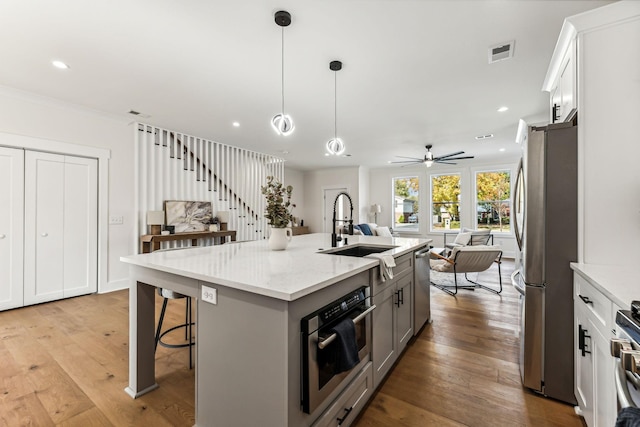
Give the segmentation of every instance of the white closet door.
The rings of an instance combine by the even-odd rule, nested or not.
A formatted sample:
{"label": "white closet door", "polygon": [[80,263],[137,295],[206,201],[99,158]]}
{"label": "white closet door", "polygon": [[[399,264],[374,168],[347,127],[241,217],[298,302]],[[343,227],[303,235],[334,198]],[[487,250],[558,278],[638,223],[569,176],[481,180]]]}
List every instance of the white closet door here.
{"label": "white closet door", "polygon": [[0,310],[4,310],[23,306],[23,265],[24,183],[24,151],[19,149],[0,148],[0,280]]}
{"label": "white closet door", "polygon": [[63,248],[64,192],[64,156],[38,152],[26,151],[25,156],[25,246],[24,301],[25,305],[33,304],[63,298],[64,258]]}
{"label": "white closet door", "polygon": [[97,292],[97,160],[77,157],[65,156],[64,191],[64,222],[63,226],[64,256],[64,276],[63,293],[64,297],[68,297]]}

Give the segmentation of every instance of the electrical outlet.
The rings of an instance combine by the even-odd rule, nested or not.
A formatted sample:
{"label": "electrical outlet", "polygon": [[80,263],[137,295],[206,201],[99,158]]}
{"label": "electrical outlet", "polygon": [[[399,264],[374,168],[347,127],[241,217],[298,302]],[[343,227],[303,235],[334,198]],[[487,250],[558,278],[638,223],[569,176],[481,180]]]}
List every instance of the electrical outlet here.
{"label": "electrical outlet", "polygon": [[110,216],[109,219],[109,224],[114,225],[122,225],[123,223],[123,216]]}
{"label": "electrical outlet", "polygon": [[208,287],[203,285],[202,288],[201,294],[202,298],[203,301],[216,305],[217,303],[217,289]]}

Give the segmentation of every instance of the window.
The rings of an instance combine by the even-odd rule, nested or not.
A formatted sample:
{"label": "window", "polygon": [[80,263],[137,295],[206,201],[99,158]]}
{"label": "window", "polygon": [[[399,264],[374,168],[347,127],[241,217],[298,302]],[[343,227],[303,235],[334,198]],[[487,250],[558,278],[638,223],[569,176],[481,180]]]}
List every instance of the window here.
{"label": "window", "polygon": [[511,186],[510,173],[507,169],[497,171],[476,172],[476,222],[477,228],[484,229],[489,229],[496,232],[510,232],[510,210]]}
{"label": "window", "polygon": [[394,231],[410,231],[417,232],[419,228],[419,180],[417,176],[411,177],[394,178],[394,222],[393,227]]}
{"label": "window", "polygon": [[431,195],[432,193],[431,208],[432,219],[431,226],[432,231],[460,230],[460,174],[453,174],[451,175],[431,175]]}

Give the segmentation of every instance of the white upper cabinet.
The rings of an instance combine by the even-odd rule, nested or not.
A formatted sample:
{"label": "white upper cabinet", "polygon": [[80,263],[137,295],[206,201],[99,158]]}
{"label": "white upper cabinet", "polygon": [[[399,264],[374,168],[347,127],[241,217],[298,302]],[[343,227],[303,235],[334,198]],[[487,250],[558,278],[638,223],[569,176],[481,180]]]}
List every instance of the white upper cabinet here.
{"label": "white upper cabinet", "polygon": [[556,45],[552,60],[547,73],[543,87],[543,90],[550,93],[550,115],[549,119],[551,123],[562,122],[567,120],[577,108],[577,91],[576,85],[577,79],[576,44],[575,40],[576,34],[575,27],[566,21]]}

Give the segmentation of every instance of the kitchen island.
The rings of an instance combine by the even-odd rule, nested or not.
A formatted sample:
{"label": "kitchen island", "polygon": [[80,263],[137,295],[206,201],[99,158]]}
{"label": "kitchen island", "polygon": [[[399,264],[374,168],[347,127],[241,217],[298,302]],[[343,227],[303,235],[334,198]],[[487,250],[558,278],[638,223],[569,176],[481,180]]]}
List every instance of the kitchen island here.
{"label": "kitchen island", "polygon": [[[152,253],[122,257],[122,261],[130,264],[130,362],[128,394],[135,398],[156,388],[154,364],[154,333],[155,287],[167,288],[197,299],[196,332],[196,426],[245,426],[250,425],[296,426],[311,425],[343,391],[337,390],[309,415],[300,410],[301,354],[300,320],[310,313],[347,293],[380,281],[378,259],[334,255],[318,252],[330,249],[330,234],[311,234],[294,237],[285,251],[269,251],[266,240]],[[395,246],[383,253],[399,259],[427,246],[429,239],[387,237],[349,236],[349,246],[361,244]],[[350,377],[354,379],[359,372],[353,372]],[[414,325],[413,330],[418,329],[423,325]]]}

